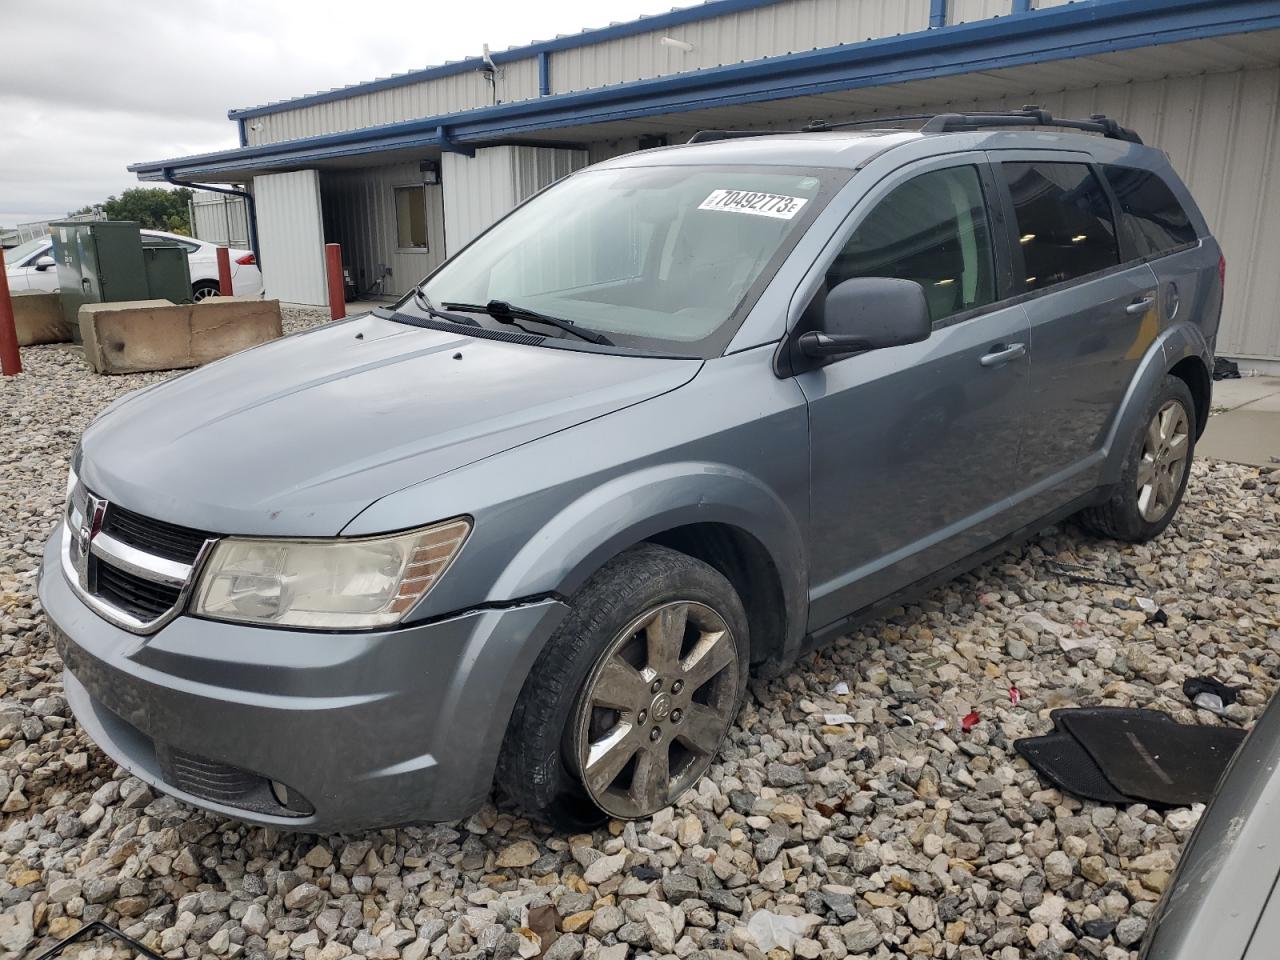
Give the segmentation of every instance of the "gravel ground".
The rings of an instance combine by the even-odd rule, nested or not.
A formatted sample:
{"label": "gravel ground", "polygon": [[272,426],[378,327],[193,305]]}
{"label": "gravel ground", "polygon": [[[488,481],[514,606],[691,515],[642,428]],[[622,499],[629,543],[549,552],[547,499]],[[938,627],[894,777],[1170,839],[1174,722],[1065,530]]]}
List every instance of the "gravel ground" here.
{"label": "gravel ground", "polygon": [[[108,760],[78,728],[61,694],[60,665],[33,592],[37,556],[61,509],[68,455],[91,415],[114,397],[165,375],[97,378],[64,349],[25,349],[26,376],[0,383],[0,954],[19,957],[101,918],[170,957],[298,957],[315,960],[469,957],[623,960],[630,955],[840,960],[845,957],[1130,958],[1200,811],[1095,806],[1046,788],[1011,748],[1015,738],[1047,731],[1052,707],[1100,704],[1152,706],[1187,722],[1223,722],[1185,703],[1180,682],[1201,673],[1247,687],[1230,719],[1249,724],[1267,703],[1280,667],[1276,596],[1280,589],[1280,471],[1197,463],[1183,510],[1169,533],[1147,548],[1089,541],[1071,526],[1054,530],[849,637],[772,682],[757,681],[720,761],[698,787],[651,821],[610,825],[590,835],[558,836],[491,805],[464,822],[328,837],[287,834],[210,817],[153,792]],[[113,949],[102,940],[64,956],[107,960]],[[1154,598],[1168,619],[1151,621],[1134,600]],[[296,328],[317,318],[298,311],[286,324]],[[981,719],[966,733],[960,719],[972,711]]]}

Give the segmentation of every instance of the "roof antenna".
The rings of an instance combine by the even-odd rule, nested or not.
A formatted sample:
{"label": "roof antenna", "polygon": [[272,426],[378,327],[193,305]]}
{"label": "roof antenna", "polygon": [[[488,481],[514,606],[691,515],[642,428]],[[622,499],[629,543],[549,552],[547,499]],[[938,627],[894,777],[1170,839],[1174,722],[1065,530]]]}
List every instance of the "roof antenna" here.
{"label": "roof antenna", "polygon": [[498,77],[502,75],[492,58],[488,43],[482,43],[482,58],[484,66],[481,71],[491,87],[493,104],[497,105],[499,103],[496,86]]}

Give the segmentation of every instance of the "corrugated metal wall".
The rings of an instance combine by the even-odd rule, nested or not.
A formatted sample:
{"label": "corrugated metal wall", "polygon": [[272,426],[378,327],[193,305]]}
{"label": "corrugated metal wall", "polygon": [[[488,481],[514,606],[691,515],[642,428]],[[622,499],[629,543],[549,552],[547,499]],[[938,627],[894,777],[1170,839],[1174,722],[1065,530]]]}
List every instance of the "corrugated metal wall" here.
{"label": "corrugated metal wall", "polygon": [[257,212],[262,271],[266,296],[291,303],[318,305],[327,305],[323,247],[324,239],[321,217],[319,179],[316,170],[256,176],[252,182]]}
{"label": "corrugated metal wall", "polygon": [[[421,82],[261,116],[246,121],[246,137],[250,145],[265,144],[443,114],[493,105],[496,91],[479,71],[447,76]],[[496,81],[497,102],[512,102],[537,96],[539,91],[538,70],[536,57],[503,65]]]}
{"label": "corrugated metal wall", "polygon": [[427,233],[427,249],[399,248],[394,188],[422,184],[423,176],[415,162],[322,174],[320,183],[325,236],[327,241],[342,244],[344,263],[362,296],[401,295],[439,264],[445,257],[444,214],[442,187],[438,184],[424,186]]}
{"label": "corrugated metal wall", "polygon": [[451,256],[487,227],[533,193],[573,171],[587,165],[589,158],[586,151],[514,146],[478,149],[474,158],[446,153],[442,159],[447,253]]}
{"label": "corrugated metal wall", "polygon": [[[929,0],[793,0],[691,23],[665,31],[655,31],[558,52],[551,57],[551,86],[555,93],[595,88],[610,84],[683,72],[926,29],[929,21]],[[663,35],[693,44],[694,50],[687,52],[661,44]]]}
{"label": "corrugated metal wall", "polygon": [[[930,0],[783,0],[771,5],[591,45],[553,52],[549,57],[552,93],[563,93],[761,58],[927,29]],[[266,144],[460,111],[493,104],[495,92],[478,70],[348,97],[247,119],[245,135],[250,145]],[[538,58],[532,57],[503,65],[495,94],[500,102],[510,102],[539,96]],[[664,35],[695,45],[689,53],[660,43]],[[953,2],[983,4],[997,0],[953,0]]]}
{"label": "corrugated metal wall", "polygon": [[194,237],[208,242],[242,248],[249,247],[247,205],[245,200],[206,191],[195,191],[191,203],[192,228]]}
{"label": "corrugated metal wall", "polygon": [[1006,16],[1012,13],[1012,0],[949,0],[947,22],[951,24],[970,22],[1000,16]]}

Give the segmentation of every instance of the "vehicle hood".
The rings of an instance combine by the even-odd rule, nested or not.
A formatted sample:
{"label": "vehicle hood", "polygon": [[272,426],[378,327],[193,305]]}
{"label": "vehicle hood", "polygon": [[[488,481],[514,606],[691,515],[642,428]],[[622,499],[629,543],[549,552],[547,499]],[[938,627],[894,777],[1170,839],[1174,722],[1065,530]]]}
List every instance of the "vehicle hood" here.
{"label": "vehicle hood", "polygon": [[99,496],[157,519],[218,533],[299,536],[333,536],[371,502],[405,487],[679,387],[697,374],[701,361],[616,355],[516,344],[425,329],[366,315],[263,345],[123,398],[91,425],[82,438],[81,478]]}

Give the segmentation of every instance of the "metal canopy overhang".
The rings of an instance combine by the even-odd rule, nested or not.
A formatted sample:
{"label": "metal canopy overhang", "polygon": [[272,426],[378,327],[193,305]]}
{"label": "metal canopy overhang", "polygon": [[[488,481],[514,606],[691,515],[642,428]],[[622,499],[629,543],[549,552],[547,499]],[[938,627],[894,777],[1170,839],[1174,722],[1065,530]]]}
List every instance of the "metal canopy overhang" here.
{"label": "metal canopy overhang", "polygon": [[[242,181],[264,171],[354,164],[362,157],[428,156],[444,151],[523,139],[580,137],[597,141],[652,130],[659,119],[664,127],[686,129],[713,115],[750,105],[756,115],[796,116],[807,103],[816,115],[828,113],[849,100],[839,94],[861,90],[863,102],[875,100],[871,88],[893,88],[897,103],[928,102],[914,97],[909,88],[931,86],[928,82],[978,73],[993,79],[1043,64],[1092,58],[1172,44],[1183,45],[1280,28],[1280,0],[1096,0],[983,21],[564,94],[346,132],[128,166],[142,180],[199,180]],[[1243,46],[1225,48],[1202,69],[1221,69],[1279,60]],[[1170,75],[1196,72],[1192,63],[1165,71]],[[1261,49],[1280,50],[1274,33]],[[1086,73],[1073,86],[1101,81]],[[1019,91],[1005,82],[1006,93]]]}

